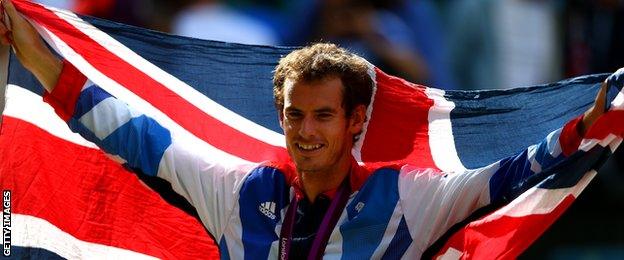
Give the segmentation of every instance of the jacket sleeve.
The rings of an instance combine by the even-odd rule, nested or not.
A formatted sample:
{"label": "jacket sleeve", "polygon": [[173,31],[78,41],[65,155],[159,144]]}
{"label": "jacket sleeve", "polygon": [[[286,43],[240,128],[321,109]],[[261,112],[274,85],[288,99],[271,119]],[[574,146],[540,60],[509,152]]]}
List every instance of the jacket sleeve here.
{"label": "jacket sleeve", "polygon": [[466,218],[476,210],[497,201],[504,199],[514,199],[509,197],[527,178],[560,162],[575,151],[582,139],[576,130],[580,117],[567,123],[564,128],[552,132],[541,142],[531,146],[518,154],[481,168],[468,170],[456,173],[442,173],[427,169],[420,169],[405,167],[401,169],[399,181],[399,191],[404,211],[405,217],[411,233],[419,235],[421,247],[426,248],[434,242],[450,228]]}
{"label": "jacket sleeve", "polygon": [[57,114],[68,123],[71,130],[80,134],[86,139],[96,144],[105,152],[128,167],[134,169],[143,174],[160,177],[170,182],[174,190],[183,196],[196,208],[203,223],[214,236],[219,240],[227,217],[231,212],[242,181],[253,166],[224,153],[186,132],[168,129],[152,117],[134,109],[90,81],[69,63],[65,62],[59,81],[52,92],[44,95],[44,100],[52,106]]}

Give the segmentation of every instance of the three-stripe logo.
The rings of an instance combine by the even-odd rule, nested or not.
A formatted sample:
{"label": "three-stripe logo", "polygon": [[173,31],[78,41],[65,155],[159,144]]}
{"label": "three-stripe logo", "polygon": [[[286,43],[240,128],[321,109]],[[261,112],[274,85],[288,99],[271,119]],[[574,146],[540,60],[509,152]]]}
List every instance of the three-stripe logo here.
{"label": "three-stripe logo", "polygon": [[273,220],[276,218],[275,213],[275,209],[276,203],[271,201],[267,202],[265,202],[260,204],[259,207],[259,211],[266,216]]}

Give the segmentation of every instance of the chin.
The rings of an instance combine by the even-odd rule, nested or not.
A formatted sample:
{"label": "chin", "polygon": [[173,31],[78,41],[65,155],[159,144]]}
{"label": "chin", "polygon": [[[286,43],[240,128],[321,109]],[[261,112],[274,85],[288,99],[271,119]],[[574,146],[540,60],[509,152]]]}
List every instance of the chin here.
{"label": "chin", "polygon": [[296,168],[299,172],[306,171],[313,171],[317,168],[313,166],[308,164],[302,163],[295,163]]}
{"label": "chin", "polygon": [[295,162],[295,166],[299,172],[316,172],[321,170],[323,168],[318,165],[313,164],[306,162]]}

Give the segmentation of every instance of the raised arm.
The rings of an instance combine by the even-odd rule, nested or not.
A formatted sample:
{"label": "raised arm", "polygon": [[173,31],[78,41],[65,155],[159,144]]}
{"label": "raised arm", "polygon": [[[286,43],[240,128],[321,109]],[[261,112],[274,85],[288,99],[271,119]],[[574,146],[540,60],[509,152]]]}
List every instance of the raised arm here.
{"label": "raised arm", "polygon": [[510,201],[516,196],[518,187],[531,176],[555,165],[576,151],[586,130],[604,113],[606,88],[604,83],[596,98],[595,104],[583,115],[567,123],[564,127],[549,134],[539,143],[531,146],[518,154],[501,160],[485,167],[456,173],[439,173],[430,170],[403,168],[400,175],[399,188],[401,202],[404,206],[406,221],[411,233],[419,234],[419,241],[421,248],[426,248],[434,242],[452,226],[466,218],[478,209],[496,202]]}
{"label": "raised arm", "polygon": [[7,30],[7,20],[0,27],[3,44],[11,44],[16,52],[20,62],[37,77],[48,92],[43,97],[68,124],[72,131],[79,133],[86,139],[98,145],[101,149],[126,165],[144,174],[160,177],[170,182],[174,190],[186,198],[196,209],[203,223],[214,236],[219,239],[226,221],[235,203],[237,192],[245,175],[251,168],[236,158],[228,155],[176,127],[167,127],[161,122],[121,101],[91,82],[71,64],[59,60],[44,44],[34,28],[19,14],[8,0],[2,0],[2,4],[10,18],[13,30]]}
{"label": "raised arm", "polygon": [[32,26],[15,8],[10,0],[0,0],[2,3],[2,23],[0,23],[0,42],[4,45],[11,45],[22,65],[34,74],[48,92],[52,91],[60,75],[62,68],[62,63],[45,45],[37,32]]}

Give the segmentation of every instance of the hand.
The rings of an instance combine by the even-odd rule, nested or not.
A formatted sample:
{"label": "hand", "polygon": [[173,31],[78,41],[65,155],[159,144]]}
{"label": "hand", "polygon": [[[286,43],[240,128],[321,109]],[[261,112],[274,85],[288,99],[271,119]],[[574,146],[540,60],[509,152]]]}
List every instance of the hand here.
{"label": "hand", "polygon": [[2,5],[0,29],[0,43],[3,45],[11,45],[17,57],[24,67],[33,73],[47,90],[50,91],[54,88],[62,69],[62,63],[45,45],[37,32],[33,27],[16,9],[11,0],[0,0]]}
{"label": "hand", "polygon": [[591,107],[584,113],[582,121],[578,124],[578,131],[581,136],[584,136],[588,129],[592,128],[591,127],[598,118],[603,115],[605,111],[606,93],[609,85],[603,82],[599,91],[595,99],[593,106]]}
{"label": "hand", "polygon": [[621,89],[624,84],[624,68],[621,68],[612,74],[603,82],[595,100],[594,105],[587,110],[584,115],[581,124],[579,124],[579,134],[584,135],[587,131],[594,123],[601,116],[608,110],[607,92],[612,88],[617,89]]}

